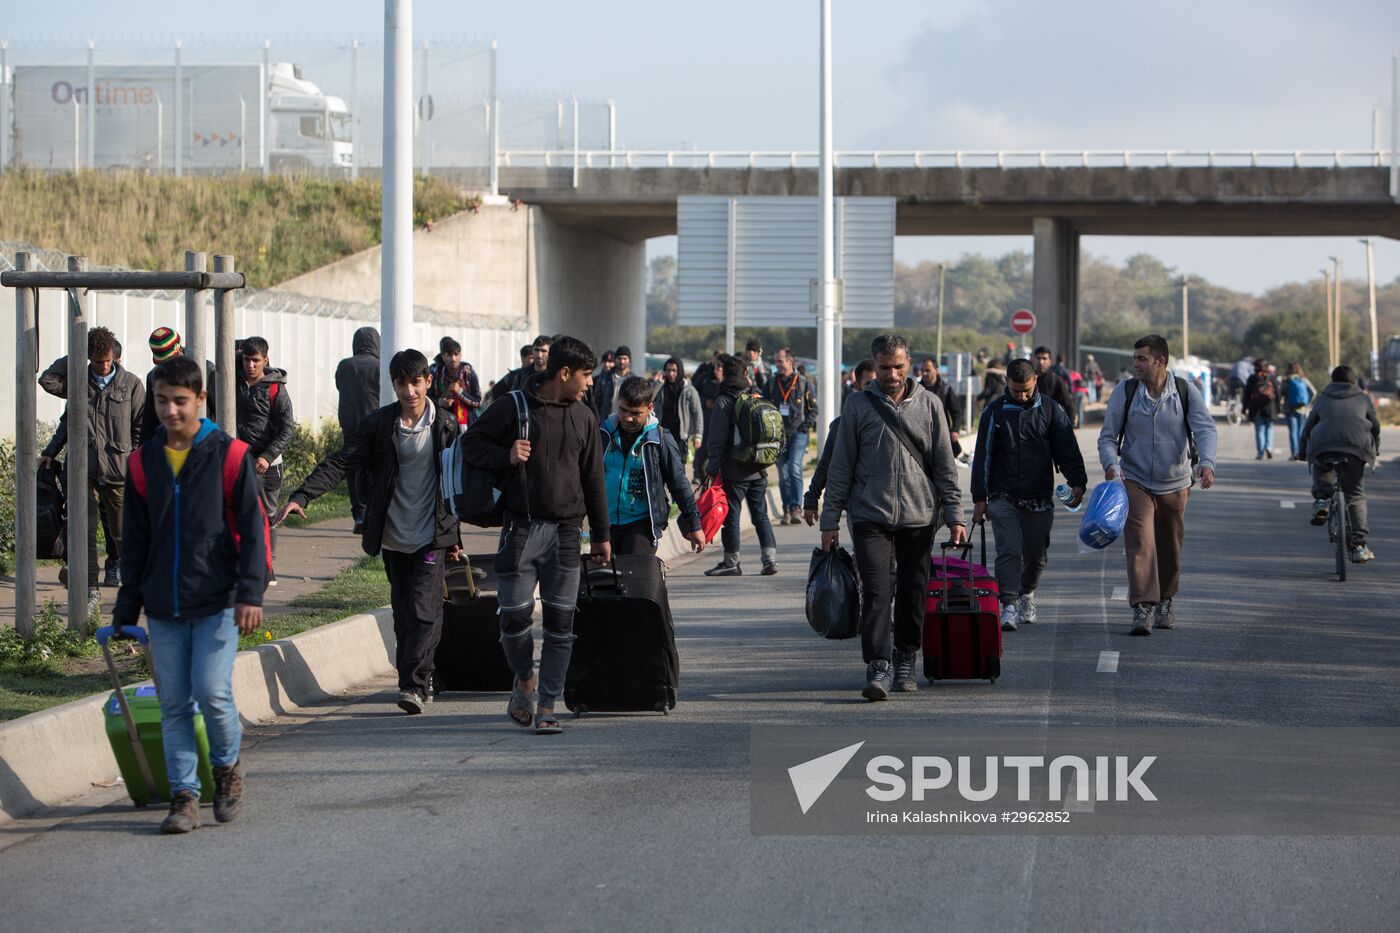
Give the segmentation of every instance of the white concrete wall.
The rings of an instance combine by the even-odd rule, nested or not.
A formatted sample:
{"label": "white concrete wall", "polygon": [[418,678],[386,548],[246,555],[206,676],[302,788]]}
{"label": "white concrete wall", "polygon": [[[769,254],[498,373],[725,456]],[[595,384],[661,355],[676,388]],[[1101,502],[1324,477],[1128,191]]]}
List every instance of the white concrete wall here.
{"label": "white concrete wall", "polygon": [[600,355],[604,350],[626,344],[632,350],[634,370],[642,371],[646,350],[646,258],[644,242],[627,242],[598,231],[563,226],[550,218],[544,211],[537,209],[531,211],[532,301],[537,303],[541,332],[548,334],[568,334],[584,340]]}
{"label": "white concrete wall", "polygon": [[[353,331],[364,325],[377,326],[377,321],[288,311],[256,310],[235,306],[235,333],[238,338],[257,335],[269,340],[271,365],[288,370],[288,390],[297,420],[317,427],[322,419],[335,419],[338,397],[333,376],[339,360],[350,355]],[[109,327],[124,346],[124,366],[143,378],[153,364],[146,342],[151,331],[161,325],[173,326],[184,335],[184,305],[179,299],[141,297],[117,293],[98,293],[91,325]],[[442,336],[452,336],[463,344],[464,358],[479,369],[483,390],[488,381],[518,364],[518,348],[534,338],[527,330],[497,327],[446,326],[415,321],[413,333],[415,345],[431,359]],[[58,291],[41,291],[40,330],[38,371],[67,353],[66,297]],[[0,379],[0,437],[15,436],[15,370],[11,365]],[[0,289],[0,347],[5,348],[5,358],[14,361],[16,343],[13,289]],[[57,423],[64,402],[38,389],[37,420]],[[206,306],[206,333],[213,334],[213,304]]]}

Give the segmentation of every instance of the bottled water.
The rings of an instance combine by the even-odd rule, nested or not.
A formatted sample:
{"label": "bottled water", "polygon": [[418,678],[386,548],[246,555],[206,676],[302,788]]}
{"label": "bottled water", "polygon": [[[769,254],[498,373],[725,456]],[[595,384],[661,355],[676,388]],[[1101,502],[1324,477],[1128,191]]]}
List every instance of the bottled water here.
{"label": "bottled water", "polygon": [[1057,499],[1071,512],[1078,512],[1082,507],[1082,501],[1079,505],[1069,506],[1075,496],[1073,490],[1066,484],[1061,483],[1055,487],[1054,494]]}

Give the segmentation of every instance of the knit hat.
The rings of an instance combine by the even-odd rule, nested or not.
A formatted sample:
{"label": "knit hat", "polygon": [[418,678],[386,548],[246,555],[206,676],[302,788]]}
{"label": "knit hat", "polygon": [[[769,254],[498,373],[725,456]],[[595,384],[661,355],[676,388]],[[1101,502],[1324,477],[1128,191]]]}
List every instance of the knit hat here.
{"label": "knit hat", "polygon": [[626,356],[630,358],[633,356],[629,346],[621,345],[615,351],[617,357]]}
{"label": "knit hat", "polygon": [[182,350],[180,335],[173,328],[163,326],[154,330],[149,337],[148,344],[154,360],[158,363],[162,362],[178,354]]}

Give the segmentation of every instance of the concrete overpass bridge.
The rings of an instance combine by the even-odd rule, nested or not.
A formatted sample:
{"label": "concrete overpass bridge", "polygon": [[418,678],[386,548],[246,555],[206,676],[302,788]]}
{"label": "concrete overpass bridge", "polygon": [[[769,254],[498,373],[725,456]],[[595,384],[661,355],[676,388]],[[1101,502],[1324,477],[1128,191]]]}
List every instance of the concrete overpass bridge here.
{"label": "concrete overpass bridge", "polygon": [[[969,151],[840,152],[836,154],[835,195],[894,197],[898,235],[1031,235],[1034,239],[1034,308],[1040,320],[1036,340],[1071,353],[1077,345],[1077,278],[1080,235],[1261,236],[1382,236],[1400,239],[1400,198],[1388,151],[1153,151],[1050,150],[1021,152]],[[630,290],[645,281],[644,250],[623,247],[676,232],[678,196],[817,195],[816,153],[799,152],[502,152],[499,173],[501,191],[541,209],[558,237],[573,241],[590,266],[574,270],[570,278],[625,284]],[[542,307],[544,330],[556,322],[586,333],[594,329],[599,315],[610,318],[635,346],[644,330],[645,302],[639,289],[629,297],[605,286],[590,293],[607,296],[607,305],[554,314]],[[587,242],[601,238],[614,246],[583,248]]]}

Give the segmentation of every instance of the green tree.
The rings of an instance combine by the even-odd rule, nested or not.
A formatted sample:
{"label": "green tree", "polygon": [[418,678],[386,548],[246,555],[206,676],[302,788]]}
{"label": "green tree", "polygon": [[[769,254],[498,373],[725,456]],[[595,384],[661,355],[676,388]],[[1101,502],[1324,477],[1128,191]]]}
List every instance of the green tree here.
{"label": "green tree", "polygon": [[648,327],[672,325],[676,324],[677,294],[677,258],[671,255],[654,256],[648,267],[648,285],[646,306]]}

